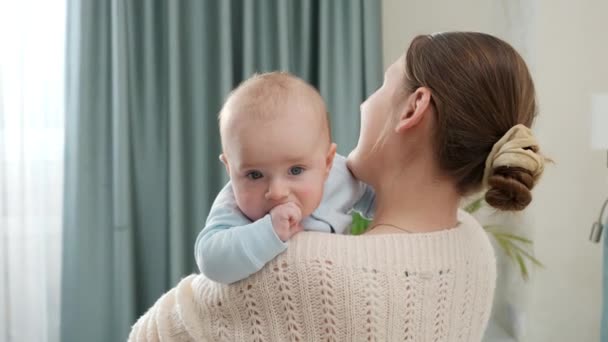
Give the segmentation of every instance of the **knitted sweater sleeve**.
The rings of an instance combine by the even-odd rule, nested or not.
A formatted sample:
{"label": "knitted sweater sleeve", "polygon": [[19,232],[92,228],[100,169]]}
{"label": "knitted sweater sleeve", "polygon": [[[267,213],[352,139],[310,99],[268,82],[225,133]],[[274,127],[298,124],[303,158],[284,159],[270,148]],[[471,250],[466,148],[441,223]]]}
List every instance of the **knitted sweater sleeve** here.
{"label": "knitted sweater sleeve", "polygon": [[[197,294],[195,294],[197,275],[191,275],[181,280],[178,285],[160,297],[157,301],[145,314],[141,316],[133,326],[127,341],[149,342],[166,341],[176,342],[197,341],[208,341],[213,339],[209,327],[209,316],[200,316],[202,302],[197,302]],[[217,286],[221,284],[209,282],[208,285]],[[222,332],[218,331],[220,337]]]}

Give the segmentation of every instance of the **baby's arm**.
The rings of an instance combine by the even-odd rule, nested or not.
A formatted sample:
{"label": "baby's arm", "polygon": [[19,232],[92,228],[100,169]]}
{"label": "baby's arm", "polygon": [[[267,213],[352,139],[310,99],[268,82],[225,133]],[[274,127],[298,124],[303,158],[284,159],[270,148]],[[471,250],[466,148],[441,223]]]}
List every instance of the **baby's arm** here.
{"label": "baby's arm", "polygon": [[205,227],[198,236],[195,245],[195,258],[200,271],[208,278],[216,282],[228,284],[241,280],[258,271],[268,262],[286,249],[286,244],[279,238],[272,225],[271,215],[268,214],[259,220],[252,222],[238,209],[230,182],[219,193],[210,210]]}

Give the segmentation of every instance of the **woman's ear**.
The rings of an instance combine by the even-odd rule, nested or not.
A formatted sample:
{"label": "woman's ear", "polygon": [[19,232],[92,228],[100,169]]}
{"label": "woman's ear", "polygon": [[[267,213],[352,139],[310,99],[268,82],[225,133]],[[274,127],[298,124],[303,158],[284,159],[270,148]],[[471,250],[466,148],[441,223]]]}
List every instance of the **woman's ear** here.
{"label": "woman's ear", "polygon": [[430,109],[431,93],[431,89],[424,87],[419,87],[410,95],[409,95],[406,101],[406,105],[398,120],[395,130],[396,133],[401,133],[406,130],[417,125]]}

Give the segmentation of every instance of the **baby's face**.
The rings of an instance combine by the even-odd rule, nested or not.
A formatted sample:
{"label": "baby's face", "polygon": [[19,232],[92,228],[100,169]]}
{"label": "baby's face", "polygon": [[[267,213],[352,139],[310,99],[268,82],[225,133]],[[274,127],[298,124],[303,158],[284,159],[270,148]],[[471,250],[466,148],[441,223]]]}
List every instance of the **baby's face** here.
{"label": "baby's face", "polygon": [[237,203],[242,212],[252,221],[262,218],[275,206],[289,202],[296,204],[300,209],[303,217],[309,216],[318,206],[322,198],[324,185],[332,163],[336,145],[328,143],[327,131],[322,130],[322,123],[309,116],[306,120],[298,113],[286,113],[277,118],[265,120],[246,119],[234,124],[224,138],[224,161],[227,165]]}

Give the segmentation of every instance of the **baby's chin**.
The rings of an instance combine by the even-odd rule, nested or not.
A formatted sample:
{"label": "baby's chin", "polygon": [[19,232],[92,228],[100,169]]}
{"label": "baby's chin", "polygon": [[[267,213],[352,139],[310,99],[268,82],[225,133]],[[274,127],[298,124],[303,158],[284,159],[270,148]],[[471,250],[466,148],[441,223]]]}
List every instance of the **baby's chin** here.
{"label": "baby's chin", "polygon": [[242,213],[248,218],[251,222],[253,222],[257,221],[265,216],[266,215],[259,216],[261,215],[252,215],[245,212]]}

